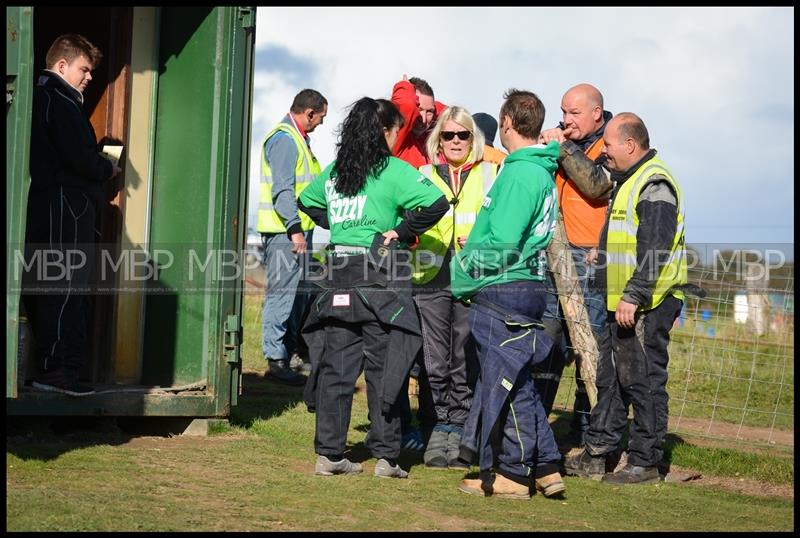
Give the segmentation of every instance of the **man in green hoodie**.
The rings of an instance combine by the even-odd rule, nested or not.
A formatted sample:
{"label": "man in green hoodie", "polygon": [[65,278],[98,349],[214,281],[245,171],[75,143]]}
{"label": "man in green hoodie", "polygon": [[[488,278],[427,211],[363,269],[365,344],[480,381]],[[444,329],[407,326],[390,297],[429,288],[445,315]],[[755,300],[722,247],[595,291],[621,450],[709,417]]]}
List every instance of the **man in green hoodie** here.
{"label": "man in green hoodie", "polygon": [[479,453],[480,479],[461,481],[459,490],[472,494],[520,499],[528,498],[533,485],[547,497],[562,493],[565,487],[558,470],[561,457],[540,398],[530,378],[530,368],[546,357],[553,342],[541,329],[541,321],[546,305],[544,252],[552,237],[558,214],[553,176],[558,167],[559,145],[554,140],[547,145],[537,144],[545,114],[544,106],[535,93],[513,89],[507,92],[500,113],[500,141],[509,153],[500,172],[486,197],[464,248],[451,262],[452,288],[454,297],[474,303],[470,310],[470,328],[478,347],[481,371],[461,444],[461,459],[468,459]]}

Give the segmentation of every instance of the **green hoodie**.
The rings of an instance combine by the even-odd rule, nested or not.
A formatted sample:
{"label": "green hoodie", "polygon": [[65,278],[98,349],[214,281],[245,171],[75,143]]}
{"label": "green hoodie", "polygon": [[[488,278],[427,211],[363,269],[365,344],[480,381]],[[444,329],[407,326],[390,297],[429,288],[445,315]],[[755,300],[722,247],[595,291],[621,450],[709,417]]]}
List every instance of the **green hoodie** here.
{"label": "green hoodie", "polygon": [[495,284],[525,280],[543,281],[545,269],[544,252],[552,237],[558,214],[554,176],[558,166],[559,144],[552,140],[547,146],[541,145],[529,146],[516,150],[507,157],[492,187],[487,195],[463,250],[451,260],[452,292],[456,298],[469,298],[483,288]]}

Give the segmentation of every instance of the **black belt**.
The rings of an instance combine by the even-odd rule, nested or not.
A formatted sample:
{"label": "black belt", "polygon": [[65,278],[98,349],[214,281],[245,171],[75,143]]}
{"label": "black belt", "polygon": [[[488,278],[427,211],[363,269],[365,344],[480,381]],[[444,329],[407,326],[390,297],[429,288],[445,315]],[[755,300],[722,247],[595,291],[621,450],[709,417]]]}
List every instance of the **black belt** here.
{"label": "black belt", "polygon": [[[545,328],[541,321],[537,321],[518,313],[508,311],[495,304],[490,301],[476,297],[474,297],[469,301],[503,316],[504,321],[508,324],[517,325],[531,325],[537,328],[541,329]],[[526,323],[521,323],[515,317],[524,319]]]}

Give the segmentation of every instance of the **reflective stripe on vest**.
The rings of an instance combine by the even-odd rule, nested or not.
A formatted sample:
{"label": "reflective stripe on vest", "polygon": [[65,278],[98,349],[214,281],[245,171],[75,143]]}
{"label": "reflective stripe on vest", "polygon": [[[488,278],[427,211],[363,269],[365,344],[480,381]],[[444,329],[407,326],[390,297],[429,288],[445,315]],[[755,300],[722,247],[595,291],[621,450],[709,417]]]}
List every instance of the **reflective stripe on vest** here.
{"label": "reflective stripe on vest", "polygon": [[[672,290],[674,287],[688,282],[684,233],[684,203],[681,190],[664,163],[657,156],[642,165],[620,188],[610,210],[606,249],[607,253],[607,309],[615,312],[624,289],[637,267],[637,248],[636,235],[639,224],[639,219],[635,209],[643,188],[657,176],[656,180],[666,179],[675,191],[677,202],[677,229],[672,242],[668,260],[661,269],[653,291],[651,303],[637,307],[641,311],[651,310],[660,304],[669,293],[682,300],[684,296],[683,292]],[[656,252],[652,252],[641,263],[646,264],[655,264],[657,260]]]}
{"label": "reflective stripe on vest", "polygon": [[[260,193],[257,226],[257,231],[268,233],[278,233],[286,231],[285,223],[273,206],[272,189],[273,182],[271,169],[266,159],[266,145],[270,138],[280,131],[288,133],[296,145],[298,153],[295,170],[295,199],[321,172],[321,167],[303,138],[294,127],[282,122],[268,133],[262,146],[261,157],[261,172]],[[314,226],[313,220],[301,211],[297,211],[300,217],[301,230],[306,231],[311,230]]]}
{"label": "reflective stripe on vest", "polygon": [[[413,271],[412,280],[413,284],[420,285],[430,282],[440,271],[450,244],[454,242],[456,251],[461,251],[460,247],[455,239],[461,236],[469,236],[483,202],[485,195],[491,188],[497,173],[498,164],[482,161],[479,166],[473,166],[464,180],[455,205],[451,205],[447,213],[430,229],[420,236],[418,245],[413,252]],[[444,193],[449,201],[454,195],[448,184],[441,178],[433,165],[429,164],[420,167],[420,171],[427,177]]]}

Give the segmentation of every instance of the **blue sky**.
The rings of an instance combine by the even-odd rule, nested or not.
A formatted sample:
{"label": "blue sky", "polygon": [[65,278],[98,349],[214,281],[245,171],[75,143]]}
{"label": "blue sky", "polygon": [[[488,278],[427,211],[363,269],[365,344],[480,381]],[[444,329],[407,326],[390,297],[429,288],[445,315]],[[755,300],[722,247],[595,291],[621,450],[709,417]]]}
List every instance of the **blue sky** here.
{"label": "blue sky", "polygon": [[695,244],[793,244],[794,196],[794,8],[619,8],[306,8],[258,7],[249,214],[254,222],[258,192],[259,149],[267,131],[286,113],[296,92],[307,87],[319,90],[329,100],[329,112],[324,124],[312,134],[312,147],[323,166],[333,160],[337,129],[351,103],[363,96],[389,98],[393,84],[405,73],[427,79],[439,100],[497,116],[505,89],[512,87],[535,91],[546,105],[545,129],[561,121],[560,100],[564,90],[580,82],[590,82],[603,92],[606,110],[636,112],[647,125],[653,147],[671,168],[686,196],[686,241]]}

